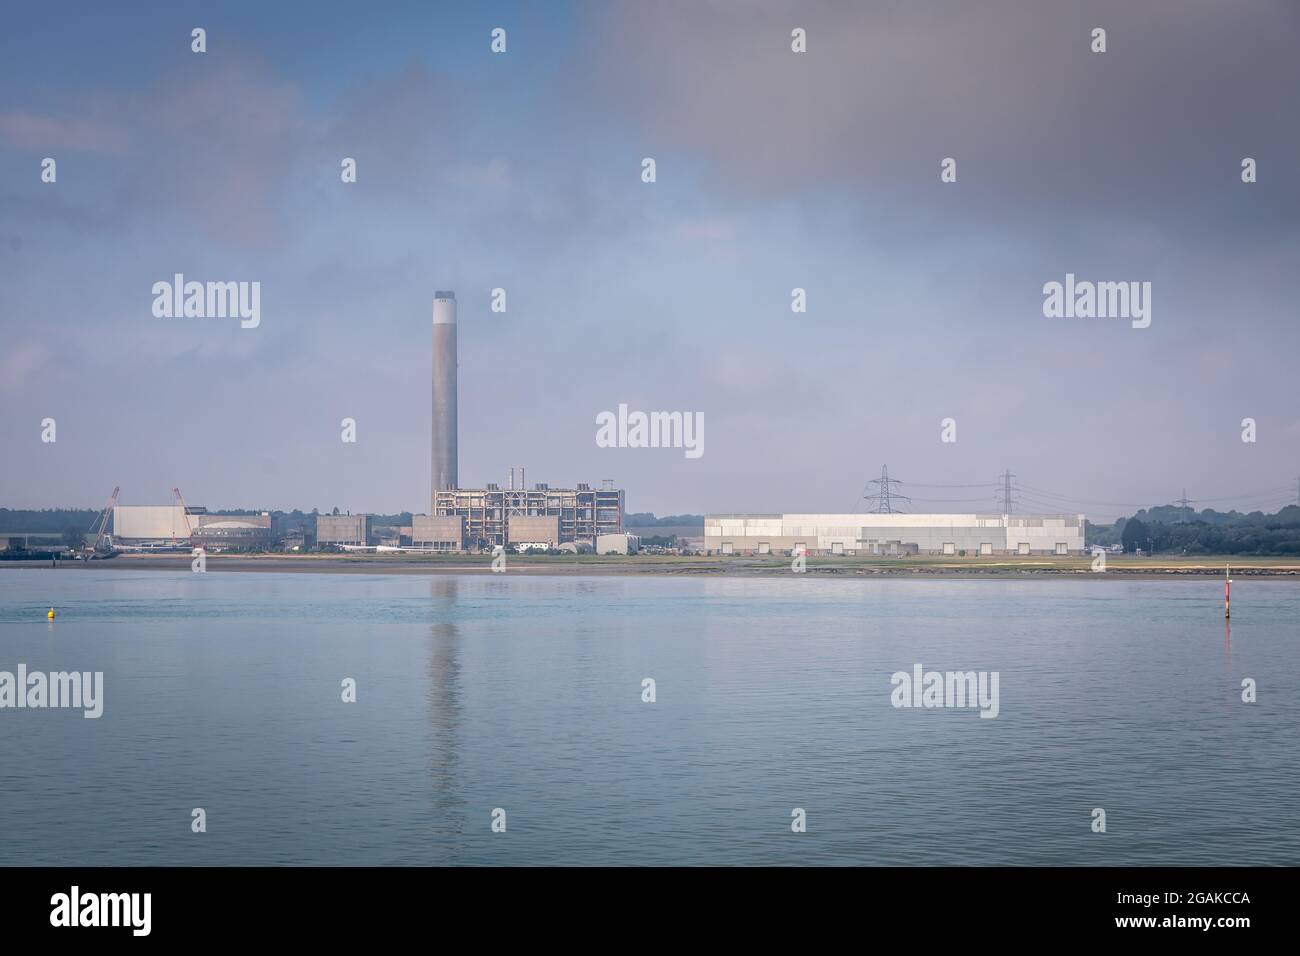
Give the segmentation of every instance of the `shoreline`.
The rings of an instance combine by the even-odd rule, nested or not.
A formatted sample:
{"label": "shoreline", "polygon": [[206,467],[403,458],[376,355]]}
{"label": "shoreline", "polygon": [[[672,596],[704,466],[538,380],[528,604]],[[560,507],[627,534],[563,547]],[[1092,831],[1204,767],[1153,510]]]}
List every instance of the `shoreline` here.
{"label": "shoreline", "polygon": [[[996,560],[923,558],[879,561],[833,557],[807,560],[805,576],[823,578],[869,578],[975,580],[1087,579],[1092,580],[1196,580],[1223,579],[1225,565],[1230,565],[1233,578],[1300,581],[1300,559],[1240,558],[1242,564],[1231,565],[1232,557],[1111,560],[1104,572],[1091,571],[1091,558]],[[789,560],[739,557],[692,557],[648,555],[625,557],[553,557],[509,555],[506,573],[542,576],[615,575],[761,577],[792,575]],[[405,556],[309,555],[217,555],[206,557],[206,570],[226,573],[439,574],[492,574],[492,555]],[[2,561],[0,569],[77,571],[84,570],[190,571],[192,556],[183,553],[170,555],[123,555],[106,561],[59,561],[56,568],[48,561]]]}

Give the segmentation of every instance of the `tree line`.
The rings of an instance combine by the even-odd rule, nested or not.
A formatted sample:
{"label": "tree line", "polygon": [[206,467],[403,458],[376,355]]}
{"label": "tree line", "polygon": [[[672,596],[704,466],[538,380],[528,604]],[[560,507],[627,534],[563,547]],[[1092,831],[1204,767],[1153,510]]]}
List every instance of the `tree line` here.
{"label": "tree line", "polygon": [[[1126,552],[1141,551],[1152,554],[1190,554],[1300,555],[1300,506],[1290,505],[1273,514],[1262,513],[1217,512],[1209,508],[1199,513],[1185,512],[1175,505],[1139,510],[1133,517],[1118,520],[1106,537],[1118,539]],[[1094,543],[1103,544],[1100,534]]]}

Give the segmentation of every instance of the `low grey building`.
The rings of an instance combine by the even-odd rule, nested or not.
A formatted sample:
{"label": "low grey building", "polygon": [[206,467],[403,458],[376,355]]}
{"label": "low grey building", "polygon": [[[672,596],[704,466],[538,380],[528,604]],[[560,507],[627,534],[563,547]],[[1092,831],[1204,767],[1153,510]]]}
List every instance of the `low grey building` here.
{"label": "low grey building", "polygon": [[317,547],[332,546],[365,546],[370,544],[370,514],[358,515],[317,515]]}

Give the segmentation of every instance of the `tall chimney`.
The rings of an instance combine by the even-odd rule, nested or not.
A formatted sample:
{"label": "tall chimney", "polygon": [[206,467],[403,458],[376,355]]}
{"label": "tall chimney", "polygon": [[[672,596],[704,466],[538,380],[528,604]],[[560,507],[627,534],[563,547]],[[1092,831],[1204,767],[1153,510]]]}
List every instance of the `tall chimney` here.
{"label": "tall chimney", "polygon": [[509,490],[514,491],[514,480],[515,474],[513,465],[510,469],[509,478]]}
{"label": "tall chimney", "polygon": [[[453,291],[436,291],[432,314],[433,332],[432,423],[432,488],[434,492],[458,487],[456,302]],[[435,514],[437,509],[431,507],[430,513]]]}

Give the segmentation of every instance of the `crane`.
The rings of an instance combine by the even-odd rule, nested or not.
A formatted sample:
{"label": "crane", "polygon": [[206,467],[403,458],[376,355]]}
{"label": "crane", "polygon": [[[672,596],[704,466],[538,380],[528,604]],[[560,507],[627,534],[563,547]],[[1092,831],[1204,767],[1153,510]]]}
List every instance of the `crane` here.
{"label": "crane", "polygon": [[82,558],[87,561],[98,551],[106,530],[109,518],[112,512],[119,494],[120,488],[115,486],[108,501],[99,518],[97,524],[93,523],[91,529],[96,532],[93,545],[88,549],[83,546]]}

